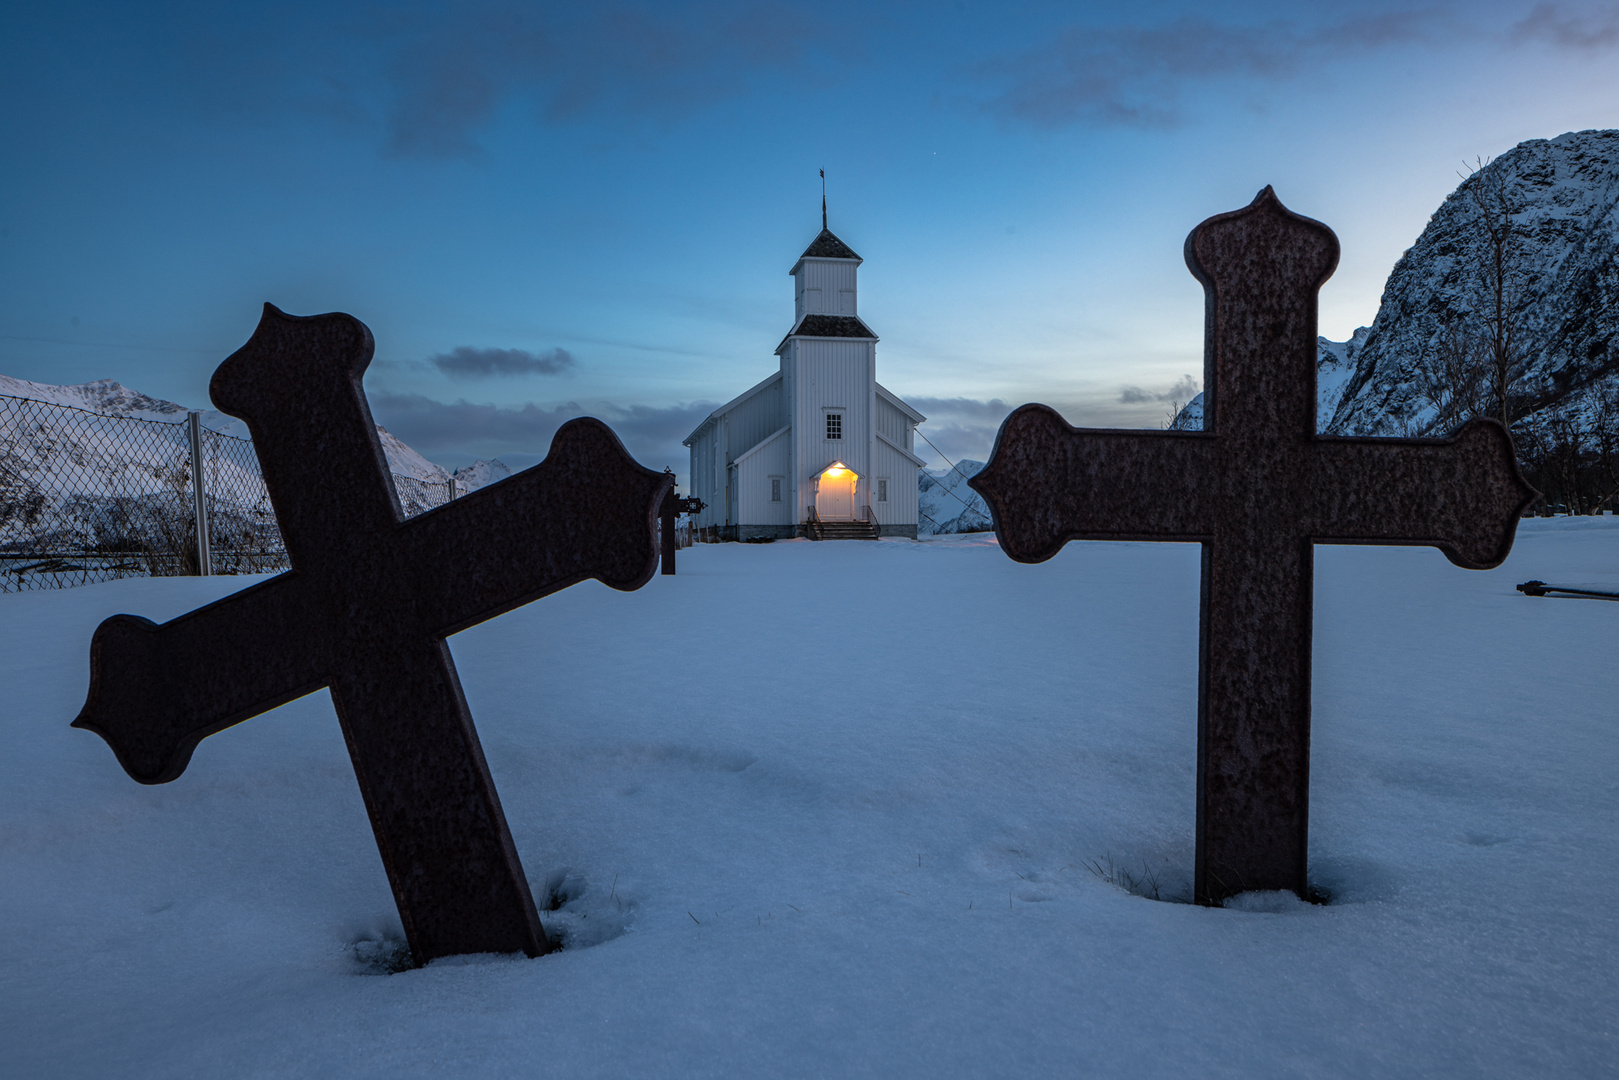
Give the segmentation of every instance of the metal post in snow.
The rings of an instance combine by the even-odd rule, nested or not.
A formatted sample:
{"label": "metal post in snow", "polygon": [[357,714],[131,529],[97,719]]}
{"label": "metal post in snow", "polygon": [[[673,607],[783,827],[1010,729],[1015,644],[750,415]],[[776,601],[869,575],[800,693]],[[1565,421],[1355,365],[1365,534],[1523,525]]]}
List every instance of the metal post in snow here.
{"label": "metal post in snow", "polygon": [[210,526],[207,507],[205,475],[199,411],[189,411],[188,416],[188,432],[192,465],[193,499],[198,551],[198,576],[211,576]]}
{"label": "metal post in snow", "polygon": [[[676,575],[676,554],[675,521],[678,501],[672,486],[659,508],[661,551],[661,571],[663,575]],[[666,468],[665,473],[673,479],[672,470]]]}

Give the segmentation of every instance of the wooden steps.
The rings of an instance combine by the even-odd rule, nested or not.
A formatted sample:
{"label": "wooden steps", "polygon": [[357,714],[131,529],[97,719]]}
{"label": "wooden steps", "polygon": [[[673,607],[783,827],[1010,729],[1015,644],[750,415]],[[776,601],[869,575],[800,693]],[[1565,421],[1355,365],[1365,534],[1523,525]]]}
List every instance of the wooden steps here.
{"label": "wooden steps", "polygon": [[822,520],[806,523],[806,535],[812,540],[875,540],[879,538],[879,531],[873,523],[868,521],[833,521]]}

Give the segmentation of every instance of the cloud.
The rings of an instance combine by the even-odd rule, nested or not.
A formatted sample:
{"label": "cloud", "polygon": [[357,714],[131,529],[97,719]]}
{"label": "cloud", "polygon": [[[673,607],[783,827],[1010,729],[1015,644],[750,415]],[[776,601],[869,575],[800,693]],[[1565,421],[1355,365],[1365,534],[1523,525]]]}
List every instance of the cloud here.
{"label": "cloud", "polygon": [[1553,3],[1539,3],[1523,19],[1512,27],[1512,39],[1517,42],[1544,41],[1560,48],[1589,52],[1619,46],[1619,5],[1607,5],[1605,10],[1585,19],[1569,12],[1561,5]]}
{"label": "cloud", "polygon": [[[945,459],[954,463],[963,459],[983,461],[989,456],[1003,420],[1016,406],[1001,399],[907,397],[907,401],[929,417],[918,429],[920,437],[914,449],[934,467],[946,467]],[[1184,404],[1199,391],[1199,380],[1188,374],[1162,391],[1126,386],[1119,395],[1087,392],[1077,396],[1040,398],[1078,427],[1122,427],[1149,430],[1162,427],[1166,414],[1156,409],[1149,416],[1140,406]]]}
{"label": "cloud", "polygon": [[321,116],[347,130],[374,133],[388,156],[439,159],[477,157],[481,132],[509,108],[542,124],[581,120],[627,127],[682,118],[718,101],[747,95],[763,81],[790,78],[814,53],[817,69],[836,64],[849,50],[849,31],[788,2],[745,3],[727,0],[678,7],[634,2],[613,5],[470,0],[453,6],[403,2],[369,10],[363,18],[341,8],[280,3],[240,14],[227,9],[188,21],[181,33],[178,84],[200,107],[216,113],[272,119],[290,112]]}
{"label": "cloud", "polygon": [[1158,26],[1072,26],[1060,32],[1050,44],[983,64],[978,75],[1002,88],[984,103],[989,111],[1040,127],[1059,128],[1075,124],[1171,127],[1184,120],[1183,101],[1192,87],[1227,80],[1281,81],[1314,70],[1324,63],[1356,52],[1368,52],[1430,39],[1441,19],[1431,10],[1353,16],[1333,24],[1308,28],[1286,20],[1252,25],[1230,25],[1191,15]]}
{"label": "cloud", "polygon": [[1199,381],[1188,373],[1165,391],[1148,391],[1136,386],[1124,386],[1118,399],[1121,404],[1174,403],[1184,404],[1200,391]]}
{"label": "cloud", "polygon": [[984,400],[957,397],[953,398],[909,397],[906,401],[919,411],[935,420],[944,417],[963,417],[992,421],[997,424],[1014,408],[999,398]]}
{"label": "cloud", "polygon": [[982,461],[987,458],[1001,423],[1014,407],[1001,399],[907,397],[908,403],[926,415],[929,419],[917,429],[922,437],[916,445],[916,452],[936,467],[946,467],[945,458],[952,464],[964,459]]}
{"label": "cloud", "polygon": [[539,354],[517,349],[476,348],[463,346],[430,358],[428,362],[445,374],[454,377],[476,378],[494,376],[541,375],[554,375],[566,373],[574,367],[575,359],[571,353],[559,347]]}
{"label": "cloud", "polygon": [[544,457],[557,427],[578,416],[592,415],[610,424],[634,457],[651,467],[673,466],[682,470],[689,453],[679,442],[716,407],[716,403],[698,402],[661,407],[638,405],[601,405],[590,409],[575,401],[545,407],[531,403],[513,408],[460,400],[449,404],[417,394],[379,392],[368,395],[376,420],[431,461],[463,463],[478,458],[502,457],[509,466],[520,467]]}

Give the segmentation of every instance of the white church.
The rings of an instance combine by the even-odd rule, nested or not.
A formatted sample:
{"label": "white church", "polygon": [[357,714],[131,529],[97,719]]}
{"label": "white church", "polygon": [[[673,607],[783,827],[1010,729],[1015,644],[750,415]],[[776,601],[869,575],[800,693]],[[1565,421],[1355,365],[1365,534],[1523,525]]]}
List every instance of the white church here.
{"label": "white church", "polygon": [[792,327],[778,346],[779,370],[709,415],[684,441],[690,449],[690,493],[708,505],[692,522],[705,539],[746,540],[807,536],[813,539],[916,537],[918,520],[918,470],[925,462],[914,453],[915,428],[926,417],[876,382],[876,336],[858,316],[857,271],[863,260],[827,228],[823,209],[823,229],[792,267],[796,309]]}

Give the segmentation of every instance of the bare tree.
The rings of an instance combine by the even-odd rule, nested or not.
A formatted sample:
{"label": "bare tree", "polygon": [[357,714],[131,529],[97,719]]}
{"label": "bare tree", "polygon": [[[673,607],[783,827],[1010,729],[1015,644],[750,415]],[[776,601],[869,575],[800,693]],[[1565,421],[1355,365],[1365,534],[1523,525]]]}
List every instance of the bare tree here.
{"label": "bare tree", "polygon": [[1479,157],[1465,179],[1471,183],[1469,194],[1474,207],[1474,219],[1483,233],[1485,248],[1474,283],[1473,299],[1480,332],[1475,351],[1482,353],[1484,389],[1488,399],[1488,412],[1509,429],[1533,407],[1520,385],[1527,369],[1527,357],[1521,334],[1521,311],[1526,295],[1523,266],[1526,242],[1514,226],[1509,193],[1515,175],[1503,169],[1487,170],[1488,162]]}
{"label": "bare tree", "polygon": [[1614,503],[1615,497],[1619,495],[1619,381],[1609,378],[1599,388],[1592,403],[1593,421],[1591,426],[1592,472],[1594,492],[1590,509],[1592,513],[1598,513]]}
{"label": "bare tree", "polygon": [[1527,461],[1550,505],[1560,504],[1569,515],[1585,513],[1587,503],[1581,477],[1586,467],[1588,428],[1583,411],[1578,404],[1565,400],[1542,410],[1520,424],[1515,436],[1519,457]]}
{"label": "bare tree", "polygon": [[1485,366],[1481,361],[1483,350],[1477,331],[1467,324],[1459,322],[1444,326],[1434,349],[1418,357],[1415,368],[1419,392],[1435,409],[1436,415],[1429,429],[1432,433],[1447,434],[1477,416],[1485,414],[1484,392]]}
{"label": "bare tree", "polygon": [[1511,191],[1515,175],[1480,158],[1461,174],[1471,222],[1483,244],[1463,294],[1464,305],[1443,328],[1433,347],[1418,358],[1414,367],[1419,392],[1436,411],[1429,432],[1445,433],[1478,416],[1494,417],[1510,429],[1542,403],[1523,385],[1529,362],[1523,339],[1523,311],[1528,295],[1525,266],[1526,242],[1512,220]]}
{"label": "bare tree", "polygon": [[[1557,326],[1535,326],[1537,296],[1533,289],[1531,237],[1514,219],[1514,201],[1521,194],[1516,172],[1480,158],[1463,172],[1459,196],[1471,242],[1464,245],[1465,277],[1449,309],[1450,317],[1412,367],[1418,396],[1433,410],[1432,418],[1410,434],[1448,434],[1475,417],[1494,417],[1512,432],[1521,466],[1551,505],[1562,505],[1570,514],[1594,512],[1619,497],[1619,387],[1615,386],[1615,356],[1574,341],[1581,320],[1571,316]],[[1592,297],[1583,306],[1602,308],[1602,297]]]}

